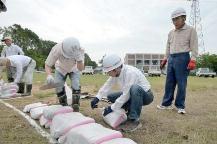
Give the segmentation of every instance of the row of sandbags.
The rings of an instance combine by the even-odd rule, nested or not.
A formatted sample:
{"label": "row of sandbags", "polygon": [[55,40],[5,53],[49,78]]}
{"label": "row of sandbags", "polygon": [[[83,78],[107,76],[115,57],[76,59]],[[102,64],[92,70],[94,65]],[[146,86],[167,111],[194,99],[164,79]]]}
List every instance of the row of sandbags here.
{"label": "row of sandbags", "polygon": [[[47,104],[43,104],[39,102],[39,103],[30,104],[25,106],[23,110],[25,112],[29,112],[31,117],[34,119],[39,119],[40,125],[46,128],[50,128],[50,133],[53,138],[54,139],[58,140],[58,143],[63,144],[137,144],[129,138],[123,138],[123,135],[118,131],[106,128],[99,124],[97,124],[93,118],[87,117],[82,114],[78,112],[73,112],[73,110],[70,106],[52,105],[48,106]],[[113,112],[109,114],[105,117],[103,117],[106,123],[113,127],[117,127],[121,123],[126,120],[126,116],[124,110],[117,112]]]}
{"label": "row of sandbags", "polygon": [[3,99],[13,98],[21,95],[17,94],[18,89],[19,89],[17,85],[14,83],[5,83],[2,79],[0,82],[0,98]]}

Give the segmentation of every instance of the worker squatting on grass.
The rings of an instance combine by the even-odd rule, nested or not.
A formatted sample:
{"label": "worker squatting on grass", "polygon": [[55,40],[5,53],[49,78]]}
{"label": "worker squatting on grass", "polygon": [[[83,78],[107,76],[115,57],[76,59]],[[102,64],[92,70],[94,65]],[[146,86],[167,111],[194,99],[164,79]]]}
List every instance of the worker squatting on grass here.
{"label": "worker squatting on grass", "polygon": [[[65,39],[60,43],[56,44],[52,49],[47,58],[45,62],[45,70],[47,74],[47,84],[50,85],[59,84],[56,88],[56,93],[59,100],[59,103],[64,106],[67,105],[67,98],[64,85],[68,75],[70,79],[72,87],[72,106],[75,111],[79,111],[80,88],[80,73],[84,68],[84,51],[85,50],[81,49],[79,41],[76,38],[70,37]],[[55,66],[55,76],[54,78],[51,73],[52,71],[52,67]]]}
{"label": "worker squatting on grass", "polygon": [[[185,100],[186,94],[187,80],[190,70],[191,70],[195,69],[196,65],[196,58],[198,54],[198,40],[196,30],[192,27],[185,24],[186,18],[186,12],[183,8],[179,8],[173,12],[172,13],[171,18],[175,28],[169,32],[166,49],[166,54],[164,59],[161,63],[160,69],[161,68],[162,70],[166,64],[168,60],[167,73],[165,89],[165,92],[161,105],[157,105],[158,110],[159,109],[172,109],[172,102],[174,98],[174,93],[176,85],[177,85],[177,93],[175,101],[175,105],[178,110],[178,113],[182,114],[186,113],[185,108]],[[190,57],[190,53],[191,51],[191,55]]]}
{"label": "worker squatting on grass", "polygon": [[[31,58],[27,56],[21,55],[12,55],[5,58],[6,57],[1,57],[0,60],[0,69],[5,68],[6,68],[8,72],[8,69],[12,69],[13,71],[12,78],[15,80],[11,82],[13,82],[17,84],[19,88],[18,93],[19,93],[24,96],[29,95],[31,95],[32,85],[33,77],[33,73],[36,66],[36,61]],[[26,88],[26,93],[25,90],[25,86]]]}
{"label": "worker squatting on grass", "polygon": [[[139,120],[142,108],[142,106],[147,105],[148,105],[152,102],[154,97],[151,88],[150,84],[146,78],[140,70],[132,66],[127,65],[123,64],[120,57],[116,55],[109,55],[104,57],[102,65],[103,65],[103,69],[110,77],[106,82],[100,89],[98,93],[95,98],[91,101],[91,105],[92,109],[96,108],[98,103],[103,97],[107,97],[109,101],[113,103],[112,105],[104,109],[103,115],[105,116],[114,111],[123,108],[127,112],[128,120],[122,124],[120,125],[118,129],[125,131],[134,131],[142,126],[142,125]],[[119,84],[121,88],[122,89],[118,92],[114,93],[110,93],[111,89],[114,84]]]}

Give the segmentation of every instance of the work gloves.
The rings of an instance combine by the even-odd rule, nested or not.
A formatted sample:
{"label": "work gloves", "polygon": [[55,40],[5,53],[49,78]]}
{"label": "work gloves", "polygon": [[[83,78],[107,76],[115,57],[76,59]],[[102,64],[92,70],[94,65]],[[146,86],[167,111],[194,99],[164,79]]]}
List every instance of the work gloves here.
{"label": "work gloves", "polygon": [[97,104],[99,101],[99,100],[96,96],[91,102],[91,108],[93,109],[98,107]]}
{"label": "work gloves", "polygon": [[48,85],[53,85],[55,83],[54,78],[52,75],[48,75],[46,80]]}
{"label": "work gloves", "polygon": [[114,111],[111,109],[111,106],[108,106],[108,107],[104,109],[103,116],[105,116]]}
{"label": "work gloves", "polygon": [[190,70],[194,70],[196,67],[196,61],[191,59],[189,62],[187,69]]}
{"label": "work gloves", "polygon": [[167,59],[163,59],[160,65],[160,69],[162,70],[165,66],[167,62]]}

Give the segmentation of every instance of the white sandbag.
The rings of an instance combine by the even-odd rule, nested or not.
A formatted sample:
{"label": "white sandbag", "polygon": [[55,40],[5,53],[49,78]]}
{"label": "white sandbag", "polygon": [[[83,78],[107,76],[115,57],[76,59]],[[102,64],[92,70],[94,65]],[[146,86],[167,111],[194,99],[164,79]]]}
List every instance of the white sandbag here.
{"label": "white sandbag", "polygon": [[52,120],[54,116],[54,115],[66,113],[73,112],[73,109],[69,106],[56,105],[52,105],[48,107],[49,108],[44,109],[43,114],[45,118]]}
{"label": "white sandbag", "polygon": [[127,116],[124,109],[119,109],[121,110],[117,110],[110,113],[104,117],[102,114],[103,118],[103,120],[110,126],[113,128],[117,128],[119,125],[127,120]]}
{"label": "white sandbag", "polygon": [[42,107],[47,105],[48,104],[43,104],[40,102],[36,102],[38,103],[29,104],[24,107],[23,112],[30,112],[31,109],[38,107]]}
{"label": "white sandbag", "polygon": [[68,105],[72,105],[72,90],[71,89],[67,84],[66,82],[64,85],[65,86],[65,90],[67,98],[67,103]]}
{"label": "white sandbag", "polygon": [[20,95],[18,93],[17,95],[18,88],[17,84],[13,83],[7,83],[1,82],[0,87],[0,98],[4,99],[11,98],[18,96]]}
{"label": "white sandbag", "polygon": [[48,119],[45,118],[44,115],[42,115],[39,120],[40,125],[46,128],[50,128],[51,123],[52,121]]}
{"label": "white sandbag", "polygon": [[46,105],[44,106],[33,108],[30,110],[30,114],[31,118],[35,119],[39,119],[43,113],[43,110],[49,106]]}
{"label": "white sandbag", "polygon": [[132,140],[128,138],[117,138],[115,139],[114,139],[101,143],[102,144],[138,144]]}
{"label": "white sandbag", "polygon": [[[75,128],[70,130],[66,135],[59,138],[59,143],[64,144],[100,144],[103,142],[113,139],[117,138],[121,138],[123,137],[121,133],[118,131],[113,130],[106,128],[99,124],[95,123],[91,123],[89,124],[81,125]],[[120,144],[122,144],[121,142]]]}
{"label": "white sandbag", "polygon": [[67,133],[71,129],[84,124],[93,123],[95,122],[95,120],[89,117],[85,117],[85,116],[78,112],[70,112],[72,113],[67,113],[56,115],[54,117],[52,121],[52,123],[50,127],[50,132],[52,137],[57,138],[58,138],[63,135]]}

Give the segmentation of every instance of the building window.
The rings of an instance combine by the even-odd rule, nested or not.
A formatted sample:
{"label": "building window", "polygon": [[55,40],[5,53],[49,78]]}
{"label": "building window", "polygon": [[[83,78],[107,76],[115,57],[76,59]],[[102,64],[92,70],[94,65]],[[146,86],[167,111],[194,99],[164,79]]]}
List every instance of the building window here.
{"label": "building window", "polygon": [[136,60],[136,65],[142,65],[142,63],[143,65],[142,60]]}
{"label": "building window", "polygon": [[128,60],[128,65],[136,66],[135,65],[135,60]]}
{"label": "building window", "polygon": [[158,60],[152,60],[152,65],[158,65]]}
{"label": "building window", "polygon": [[144,60],[144,65],[150,65],[150,60]]}

